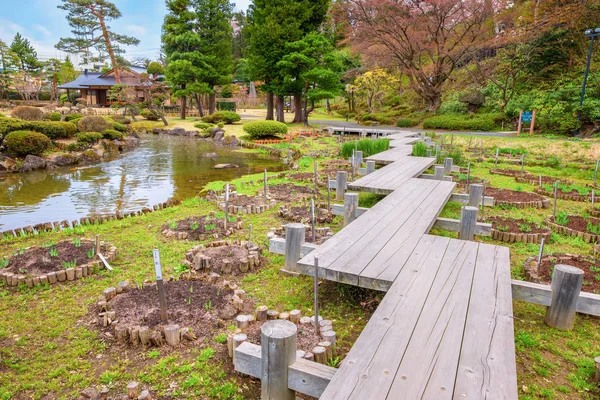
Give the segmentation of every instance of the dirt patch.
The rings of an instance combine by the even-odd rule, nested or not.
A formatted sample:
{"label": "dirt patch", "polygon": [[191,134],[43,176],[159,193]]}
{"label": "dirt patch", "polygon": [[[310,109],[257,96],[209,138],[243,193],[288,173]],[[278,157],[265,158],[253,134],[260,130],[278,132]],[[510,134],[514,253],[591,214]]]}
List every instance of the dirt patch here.
{"label": "dirt patch", "polygon": [[[596,232],[600,231],[600,219],[592,217],[584,217],[572,215],[568,215],[568,219],[566,224],[562,224],[564,227],[581,232],[586,232],[596,234]],[[557,224],[556,220],[553,217],[552,222]]]}
{"label": "dirt patch", "polygon": [[[308,225],[305,225],[305,242],[310,243],[316,244],[320,245],[334,235],[333,231],[328,227],[323,227],[315,228],[316,241],[313,237],[312,232],[312,227]],[[282,226],[278,228],[272,228],[268,234],[268,239],[275,238],[285,238],[286,234],[285,226]]]}
{"label": "dirt patch", "polygon": [[[297,349],[302,351],[309,352],[323,340],[315,331],[313,324],[298,324],[297,339]],[[247,335],[249,342],[259,345],[261,337],[261,329],[262,323],[253,323],[247,331],[243,332]]]}
{"label": "dirt patch", "polygon": [[504,205],[514,206],[518,208],[548,208],[550,205],[550,200],[536,193],[520,191],[515,191],[507,189],[500,189],[492,187],[486,187],[484,192],[485,196],[489,196],[494,198],[495,205],[499,206]]}
{"label": "dirt patch", "polygon": [[[298,207],[292,207],[288,208],[284,206],[280,206],[278,213],[279,217],[287,221],[307,224],[311,223],[311,218],[312,218],[310,206]],[[315,208],[315,221],[320,224],[327,223],[331,223],[333,220],[333,216],[327,209],[321,208]]]}
{"label": "dirt patch", "polygon": [[[584,271],[584,275],[582,291],[594,293],[600,293],[600,260],[596,260],[591,257],[576,255],[554,255],[542,257],[541,264],[537,266],[537,273],[540,283],[544,283],[551,284],[553,268],[558,264],[563,264],[579,268]],[[537,259],[534,263],[537,264]]]}
{"label": "dirt patch", "polygon": [[286,176],[290,179],[296,180],[299,181],[307,181],[314,182],[314,173],[307,172],[303,172],[301,173],[297,173]]}
{"label": "dirt patch", "polygon": [[324,161],[320,163],[320,168],[319,173],[322,180],[331,179],[335,179],[338,171],[345,171],[351,174],[352,170],[351,166],[349,162],[345,160],[327,160],[329,161]]}
{"label": "dirt patch", "polygon": [[284,184],[274,185],[268,187],[267,192],[268,196],[273,199],[277,201],[290,202],[297,202],[311,197],[314,193],[314,188],[286,183]]}
{"label": "dirt patch", "polygon": [[210,272],[217,274],[230,275],[239,276],[257,270],[264,264],[264,259],[261,255],[262,249],[254,244],[243,241],[241,242],[211,242],[207,246],[201,245],[195,247],[186,253],[185,264],[195,271]]}
{"label": "dirt patch", "polygon": [[240,218],[233,222],[229,222],[226,228],[224,218],[216,218],[212,212],[210,216],[192,217],[182,220],[165,224],[162,228],[162,234],[167,238],[175,238],[181,240],[194,240],[192,241],[205,240],[212,238],[217,239],[230,236],[234,233],[243,229],[243,224]]}
{"label": "dirt patch", "polygon": [[490,169],[490,174],[491,174],[516,177],[519,176],[527,175],[530,174],[526,172],[522,173],[520,169],[519,170],[513,169]]}

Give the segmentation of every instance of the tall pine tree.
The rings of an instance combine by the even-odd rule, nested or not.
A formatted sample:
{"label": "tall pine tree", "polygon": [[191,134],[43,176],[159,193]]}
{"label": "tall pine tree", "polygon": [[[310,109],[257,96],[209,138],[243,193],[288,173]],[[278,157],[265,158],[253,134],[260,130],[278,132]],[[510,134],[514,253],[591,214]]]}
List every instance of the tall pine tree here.
{"label": "tall pine tree", "polygon": [[120,64],[118,56],[125,51],[119,45],[139,45],[139,40],[133,37],[122,35],[113,31],[107,23],[123,16],[116,5],[107,0],[62,0],[62,4],[57,7],[68,12],[67,20],[72,28],[73,38],[61,38],[55,48],[71,53],[85,53],[88,59],[90,49],[96,49],[97,55],[91,59],[103,60],[104,54],[108,54],[115,74],[116,84],[121,84],[119,69]]}
{"label": "tall pine tree", "polygon": [[18,59],[17,65],[19,70],[27,72],[35,72],[40,69],[42,65],[37,58],[37,53],[31,44],[28,39],[24,38],[20,33],[17,33],[14,38],[10,48],[12,52]]}

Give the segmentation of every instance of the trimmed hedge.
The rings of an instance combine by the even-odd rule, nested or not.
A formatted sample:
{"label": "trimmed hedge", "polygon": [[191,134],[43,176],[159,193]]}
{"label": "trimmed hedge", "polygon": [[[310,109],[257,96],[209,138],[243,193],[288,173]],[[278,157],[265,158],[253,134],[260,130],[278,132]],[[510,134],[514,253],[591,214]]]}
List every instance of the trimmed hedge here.
{"label": "trimmed hedge", "polygon": [[253,139],[258,139],[268,137],[279,137],[287,134],[289,127],[285,124],[280,122],[274,121],[253,121],[255,122],[250,122],[243,125],[243,130]]}
{"label": "trimmed hedge", "polygon": [[194,127],[198,129],[204,130],[212,128],[215,125],[208,123],[204,122],[200,122],[195,124],[194,123]]}
{"label": "trimmed hedge", "polygon": [[128,125],[131,124],[131,120],[128,118],[124,116],[119,115],[115,115],[110,117],[113,121],[124,125]]}
{"label": "trimmed hedge", "polygon": [[207,123],[211,123],[215,124],[216,123],[223,122],[227,124],[232,124],[241,120],[241,116],[235,112],[229,111],[221,111],[202,117],[202,121]]}
{"label": "trimmed hedge", "polygon": [[124,136],[124,134],[123,133],[116,130],[113,130],[109,129],[102,132],[103,138],[113,140],[122,140]]}
{"label": "trimmed hedge", "polygon": [[77,131],[77,127],[72,123],[63,121],[59,122],[29,121],[25,121],[9,118],[0,120],[0,137],[14,131],[19,131],[23,130],[34,131],[41,133],[54,140],[57,139],[73,137]]}
{"label": "trimmed hedge", "polygon": [[110,129],[112,124],[109,123],[104,117],[100,116],[87,116],[82,118],[78,122],[78,127],[80,132],[101,132],[105,130]]}
{"label": "trimmed hedge", "polygon": [[65,116],[65,121],[69,121],[70,122],[77,119],[83,118],[83,115],[81,114],[77,114],[77,113],[75,114],[69,114]]}
{"label": "trimmed hedge", "polygon": [[14,131],[8,134],[5,139],[5,143],[9,153],[15,156],[22,156],[31,155],[40,156],[51,147],[52,143],[48,137],[38,132],[21,130],[23,131]]}
{"label": "trimmed hedge", "polygon": [[154,112],[151,110],[147,109],[143,109],[140,113],[141,116],[146,119],[150,121],[157,121],[160,119],[158,115]]}
{"label": "trimmed hedge", "polygon": [[25,121],[41,121],[43,118],[43,111],[41,108],[29,106],[18,106],[13,108],[11,112],[11,116]]}
{"label": "trimmed hedge", "polygon": [[77,134],[77,142],[80,143],[85,143],[92,144],[97,142],[102,139],[103,139],[103,134],[99,132],[81,132]]}
{"label": "trimmed hedge", "polygon": [[423,129],[440,129],[464,131],[492,131],[497,129],[500,122],[506,118],[504,114],[500,113],[494,113],[490,114],[455,115],[441,115],[428,118],[423,121]]}
{"label": "trimmed hedge", "polygon": [[410,118],[406,117],[408,118],[400,118],[397,122],[397,127],[412,127],[417,126],[420,122],[420,120],[416,118]]}
{"label": "trimmed hedge", "polygon": [[45,114],[44,113],[43,120],[54,121],[61,121],[61,114],[58,112],[50,112]]}

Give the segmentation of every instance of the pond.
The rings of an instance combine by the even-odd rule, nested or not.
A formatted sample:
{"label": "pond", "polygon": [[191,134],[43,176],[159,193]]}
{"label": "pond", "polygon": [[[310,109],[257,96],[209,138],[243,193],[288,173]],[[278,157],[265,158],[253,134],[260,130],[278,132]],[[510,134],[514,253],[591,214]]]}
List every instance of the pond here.
{"label": "pond", "polygon": [[[67,167],[49,171],[44,170],[21,174],[0,175],[0,231],[46,222],[73,220],[92,215],[113,214],[117,211],[129,212],[163,202],[170,198],[183,200],[197,195],[207,183],[214,181],[228,181],[244,175],[258,173],[266,169],[270,172],[282,171],[285,167],[279,159],[259,154],[238,151],[216,146],[213,142],[187,138],[160,135],[142,139],[140,147],[114,160],[94,165],[71,168]],[[235,164],[240,168],[224,169],[213,169],[216,164]],[[216,158],[203,157],[207,153],[218,153]]]}

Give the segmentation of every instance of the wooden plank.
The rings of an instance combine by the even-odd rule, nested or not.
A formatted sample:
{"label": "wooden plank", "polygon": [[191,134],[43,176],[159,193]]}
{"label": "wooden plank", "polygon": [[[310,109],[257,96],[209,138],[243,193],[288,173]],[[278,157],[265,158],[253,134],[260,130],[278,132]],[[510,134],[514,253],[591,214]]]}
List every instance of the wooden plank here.
{"label": "wooden plank", "polygon": [[[523,301],[544,306],[550,306],[552,295],[552,290],[550,285],[539,284],[530,282],[515,280],[511,280],[512,292],[512,298],[516,301]],[[580,295],[575,312],[596,316],[600,316],[600,295],[584,292],[580,293]]]}
{"label": "wooden plank", "polygon": [[458,368],[456,383],[454,387],[454,397],[461,399],[518,399],[512,304],[512,296],[510,286],[510,253],[508,248],[484,244],[480,244],[469,304],[469,308]]}
{"label": "wooden plank", "polygon": [[[451,240],[448,252],[442,261],[432,286],[421,290],[430,290],[429,295],[413,331],[412,335],[395,373],[387,398],[392,399],[402,398],[413,399],[451,399],[456,376],[456,368],[460,355],[460,346],[463,336],[473,276],[477,258],[478,243]],[[454,248],[458,249],[457,254],[449,251]],[[394,367],[388,363],[388,368]]]}
{"label": "wooden plank", "polygon": [[[290,366],[288,370],[288,387],[297,392],[319,398],[337,371],[337,369],[311,361],[298,358],[295,363]],[[234,350],[234,366],[236,371],[260,379],[261,375],[261,346],[253,344],[249,342],[244,342]]]}
{"label": "wooden plank", "polygon": [[381,194],[389,194],[400,187],[410,179],[420,175],[424,171],[433,163],[434,158],[423,158],[411,157],[409,158],[416,161],[407,162],[399,161],[378,170],[354,182],[348,184],[348,188],[352,190],[364,191]]}
{"label": "wooden plank", "polygon": [[[331,211],[333,215],[339,216],[343,216],[344,214],[344,205],[342,204],[332,204],[331,207]],[[369,208],[362,207],[358,207],[356,211],[357,212],[357,216],[360,216],[369,210]]]}
{"label": "wooden plank", "polygon": [[[453,193],[449,200],[451,202],[455,202],[463,204],[468,204],[469,202],[469,194],[465,194]],[[484,197],[484,206],[494,207],[494,198],[492,197],[488,196]],[[420,178],[424,176],[423,174]]]}
{"label": "wooden plank", "polygon": [[[449,231],[454,232],[458,232],[460,229],[460,220],[457,220],[445,218],[440,218],[438,217],[433,226],[433,229],[437,229]],[[482,223],[477,222],[475,228],[475,235],[484,236],[491,236],[492,224]]]}
{"label": "wooden plank", "polygon": [[[276,254],[281,254],[281,255],[285,254],[285,238],[272,238],[269,242],[269,252]],[[318,245],[313,244],[309,243],[304,243],[300,250],[300,257],[304,257],[312,252],[318,248]]]}
{"label": "wooden plank", "polygon": [[[419,179],[426,179],[433,180],[437,180],[437,178],[432,174],[423,174],[419,176]],[[453,181],[453,177],[451,176],[444,176],[442,180],[451,182]]]}

